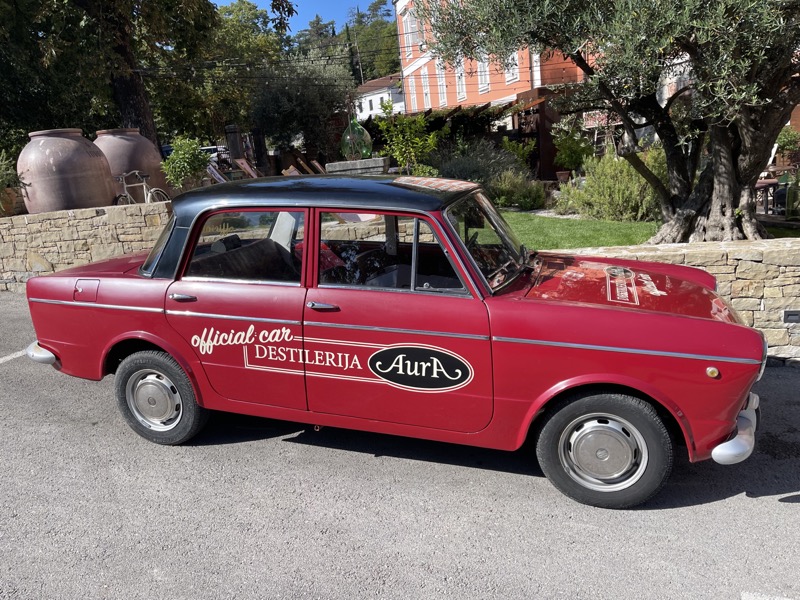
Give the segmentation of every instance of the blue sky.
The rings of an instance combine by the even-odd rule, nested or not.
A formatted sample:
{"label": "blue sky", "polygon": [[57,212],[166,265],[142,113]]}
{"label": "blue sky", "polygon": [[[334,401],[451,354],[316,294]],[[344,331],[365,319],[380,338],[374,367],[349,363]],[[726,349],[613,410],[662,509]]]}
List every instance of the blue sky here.
{"label": "blue sky", "polygon": [[[309,22],[314,19],[316,14],[319,14],[323,21],[335,21],[337,33],[347,21],[349,8],[359,5],[363,11],[369,4],[369,0],[358,1],[354,0],[293,0],[297,13],[290,21],[291,35],[295,34],[299,31],[306,28]],[[261,0],[252,0],[261,8],[269,10],[270,2]]]}

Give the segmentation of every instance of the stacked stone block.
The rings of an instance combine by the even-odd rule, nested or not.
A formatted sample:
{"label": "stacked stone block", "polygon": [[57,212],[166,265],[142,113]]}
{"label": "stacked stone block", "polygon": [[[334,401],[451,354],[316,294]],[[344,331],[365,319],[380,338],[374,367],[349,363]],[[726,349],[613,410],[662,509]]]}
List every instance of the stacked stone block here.
{"label": "stacked stone block", "polygon": [[165,203],[93,208],[17,216],[0,219],[0,290],[24,292],[26,281],[31,277],[124,254],[149,250],[169,217],[170,204]]}

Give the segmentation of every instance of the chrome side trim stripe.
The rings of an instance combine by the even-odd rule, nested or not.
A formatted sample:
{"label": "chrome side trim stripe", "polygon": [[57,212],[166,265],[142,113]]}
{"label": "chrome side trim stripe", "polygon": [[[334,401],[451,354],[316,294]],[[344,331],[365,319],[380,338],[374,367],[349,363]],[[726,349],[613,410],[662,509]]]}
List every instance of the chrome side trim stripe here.
{"label": "chrome side trim stripe", "polygon": [[58,300],[49,300],[45,299],[31,298],[30,302],[56,305],[73,306],[129,311],[137,312],[158,313],[165,313],[163,309],[157,308],[102,304],[93,302],[68,301]]}
{"label": "chrome side trim stripe", "polygon": [[348,329],[374,332],[395,333],[431,336],[486,341],[490,339],[489,335],[462,334],[443,332],[415,330],[398,328],[394,328],[371,326],[364,326],[306,321],[304,325],[340,329]]}
{"label": "chrome side trim stripe", "polygon": [[167,310],[166,313],[169,316],[173,316],[194,317],[236,321],[244,321],[258,323],[263,323],[289,325],[301,325],[301,321],[295,320],[290,320],[266,318],[262,318],[247,316],[225,315],[209,313],[204,313],[189,311],[181,311]]}
{"label": "chrome side trim stripe", "polygon": [[700,360],[745,364],[760,365],[762,361],[752,359],[704,355],[686,353],[606,346],[573,343],[523,339],[494,336],[492,340],[496,342],[513,343],[575,349],[622,353],[655,356]]}

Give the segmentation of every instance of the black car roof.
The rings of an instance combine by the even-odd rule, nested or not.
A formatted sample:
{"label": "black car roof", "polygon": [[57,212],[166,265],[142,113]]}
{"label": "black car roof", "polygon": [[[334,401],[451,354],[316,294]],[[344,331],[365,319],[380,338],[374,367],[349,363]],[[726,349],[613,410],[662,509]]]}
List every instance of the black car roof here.
{"label": "black car roof", "polygon": [[308,175],[304,176],[259,178],[219,184],[190,191],[173,199],[173,211],[179,226],[188,227],[199,213],[211,208],[228,206],[245,208],[274,205],[299,207],[314,206],[327,206],[341,208],[364,208],[433,211],[440,210],[466,193],[478,188],[477,184],[455,180],[399,176],[365,176]]}

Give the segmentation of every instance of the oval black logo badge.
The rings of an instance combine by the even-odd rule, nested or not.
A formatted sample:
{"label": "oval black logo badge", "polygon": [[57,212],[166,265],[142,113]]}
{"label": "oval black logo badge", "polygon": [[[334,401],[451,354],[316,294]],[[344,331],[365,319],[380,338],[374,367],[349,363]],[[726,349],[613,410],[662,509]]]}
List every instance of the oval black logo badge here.
{"label": "oval black logo badge", "polygon": [[460,357],[446,350],[429,346],[393,346],[375,352],[368,360],[368,365],[373,374],[392,385],[400,388],[426,392],[441,392],[455,390],[468,384],[473,378],[473,368]]}

